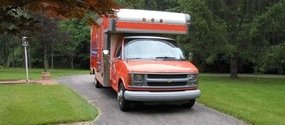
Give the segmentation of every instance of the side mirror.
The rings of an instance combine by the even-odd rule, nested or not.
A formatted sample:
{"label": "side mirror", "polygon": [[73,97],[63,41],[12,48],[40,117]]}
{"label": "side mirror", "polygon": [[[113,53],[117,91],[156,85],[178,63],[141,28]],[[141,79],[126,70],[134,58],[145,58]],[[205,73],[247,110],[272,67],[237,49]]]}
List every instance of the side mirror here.
{"label": "side mirror", "polygon": [[109,53],[109,50],[103,50],[103,54],[106,55],[110,54]]}
{"label": "side mirror", "polygon": [[189,52],[188,56],[188,60],[191,61],[192,61],[193,57],[193,53],[191,52]]}

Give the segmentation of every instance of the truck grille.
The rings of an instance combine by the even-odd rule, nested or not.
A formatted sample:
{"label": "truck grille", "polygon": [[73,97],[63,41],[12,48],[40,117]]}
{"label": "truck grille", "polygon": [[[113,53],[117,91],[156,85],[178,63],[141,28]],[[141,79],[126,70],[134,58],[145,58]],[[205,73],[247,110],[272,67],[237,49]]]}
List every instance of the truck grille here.
{"label": "truck grille", "polygon": [[188,82],[188,74],[147,74],[146,81],[146,85],[149,86],[162,86],[160,87],[167,86],[186,86]]}
{"label": "truck grille", "polygon": [[161,82],[148,82],[148,84],[147,82],[148,86],[184,86],[188,83],[186,82],[173,82],[169,83]]}
{"label": "truck grille", "polygon": [[163,78],[167,79],[180,78],[186,78],[187,76],[187,74],[148,74],[147,76],[148,78],[152,78],[156,79],[156,78],[160,79]]}

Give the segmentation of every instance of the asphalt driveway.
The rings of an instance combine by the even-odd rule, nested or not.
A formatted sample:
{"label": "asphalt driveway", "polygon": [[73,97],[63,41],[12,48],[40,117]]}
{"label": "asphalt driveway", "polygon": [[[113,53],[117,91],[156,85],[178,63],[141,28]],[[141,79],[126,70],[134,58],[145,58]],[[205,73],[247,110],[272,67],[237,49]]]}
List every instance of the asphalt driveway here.
{"label": "asphalt driveway", "polygon": [[92,122],[92,124],[101,125],[245,125],[246,123],[242,121],[209,108],[201,104],[197,103],[195,105],[192,109],[186,109],[179,106],[165,105],[150,106],[142,105],[137,106],[135,109],[128,112],[124,112],[120,111],[116,97],[116,93],[110,88],[95,88],[93,81],[94,76],[88,75],[76,75],[72,76],[62,77],[57,80],[58,82],[67,86],[70,87],[95,106],[99,108],[100,112],[99,116],[95,122]]}

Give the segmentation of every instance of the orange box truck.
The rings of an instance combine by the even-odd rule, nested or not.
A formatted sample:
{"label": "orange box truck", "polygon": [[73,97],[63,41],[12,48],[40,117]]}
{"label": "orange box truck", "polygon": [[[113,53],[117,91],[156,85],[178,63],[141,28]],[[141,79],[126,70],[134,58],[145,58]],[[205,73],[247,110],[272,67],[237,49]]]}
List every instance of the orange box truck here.
{"label": "orange box truck", "polygon": [[117,94],[120,110],[125,111],[130,108],[130,104],[135,102],[152,103],[176,103],[190,108],[194,105],[195,101],[200,95],[200,91],[198,88],[198,70],[191,62],[187,60],[174,39],[162,36],[172,35],[172,36],[188,34],[188,27],[190,24],[190,18],[189,14],[168,12],[142,10],[126,9],[121,9],[115,12],[115,15],[107,16],[103,16],[97,21],[98,25],[94,25],[91,29],[90,54],[90,64],[91,74],[95,74],[94,83],[97,88],[104,87],[111,87]]}

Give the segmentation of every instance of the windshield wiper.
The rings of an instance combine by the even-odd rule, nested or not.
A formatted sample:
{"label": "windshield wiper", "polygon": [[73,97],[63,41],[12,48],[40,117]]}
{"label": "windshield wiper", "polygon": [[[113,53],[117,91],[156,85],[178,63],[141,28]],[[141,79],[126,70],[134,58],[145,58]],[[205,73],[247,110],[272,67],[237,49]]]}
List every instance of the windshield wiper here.
{"label": "windshield wiper", "polygon": [[139,57],[135,58],[126,58],[129,59],[143,59],[141,58],[137,58]]}
{"label": "windshield wiper", "polygon": [[156,59],[171,60],[176,60],[176,58],[174,57],[164,56],[160,56],[162,57],[156,57]]}

